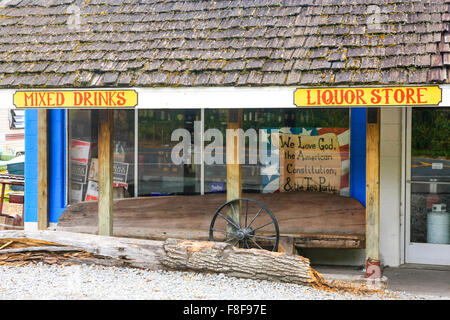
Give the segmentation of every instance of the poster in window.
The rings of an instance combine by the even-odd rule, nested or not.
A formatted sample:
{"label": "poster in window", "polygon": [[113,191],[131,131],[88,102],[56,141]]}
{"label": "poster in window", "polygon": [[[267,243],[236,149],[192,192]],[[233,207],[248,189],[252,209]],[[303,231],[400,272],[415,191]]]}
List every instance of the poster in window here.
{"label": "poster in window", "polygon": [[318,191],[349,196],[349,148],[350,132],[348,128],[281,128],[278,133],[272,131],[267,143],[275,145],[279,154],[274,163],[268,164],[262,168],[263,180],[263,192]]}

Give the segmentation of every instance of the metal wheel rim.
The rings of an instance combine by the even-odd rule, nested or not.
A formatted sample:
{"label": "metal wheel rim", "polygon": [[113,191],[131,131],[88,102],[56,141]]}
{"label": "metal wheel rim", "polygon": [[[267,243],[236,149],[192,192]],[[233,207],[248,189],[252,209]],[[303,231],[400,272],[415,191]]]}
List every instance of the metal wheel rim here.
{"label": "metal wheel rim", "polygon": [[[263,204],[256,200],[245,198],[238,198],[227,202],[220,206],[216,211],[213,217],[210,225],[209,238],[210,241],[214,241],[214,231],[222,232],[224,231],[214,230],[214,225],[216,220],[223,208],[230,205],[235,202],[242,201],[246,201],[247,203],[246,208],[244,228],[241,224],[239,227],[239,231],[249,227],[256,219],[262,210],[266,212],[269,216],[271,221],[270,223],[266,224],[267,225],[273,224],[275,231],[274,241],[274,245],[271,251],[277,251],[279,242],[279,227],[276,219],[272,212]],[[255,204],[261,208],[251,221],[251,222],[247,224],[248,220],[248,213],[249,201]],[[264,225],[254,229],[254,231],[261,229],[266,226]],[[252,238],[258,237],[260,238],[263,236],[255,236],[255,234]],[[225,219],[226,223],[228,221]],[[248,247],[248,241],[247,244]]]}

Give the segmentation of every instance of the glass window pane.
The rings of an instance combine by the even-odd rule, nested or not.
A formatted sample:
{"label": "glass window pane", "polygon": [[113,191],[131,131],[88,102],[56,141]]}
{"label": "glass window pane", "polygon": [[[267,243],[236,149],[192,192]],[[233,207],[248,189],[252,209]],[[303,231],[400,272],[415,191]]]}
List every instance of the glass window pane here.
{"label": "glass window pane", "polygon": [[[83,201],[96,200],[98,196],[98,128],[99,110],[69,110],[69,160],[68,164],[69,170],[69,204]],[[114,181],[115,185],[114,190],[114,198],[121,198],[134,196],[134,125],[134,110],[114,110]]]}
{"label": "glass window pane", "polygon": [[[333,165],[338,166],[334,183],[336,190],[332,192],[344,195],[349,195],[349,154],[350,132],[349,126],[350,122],[348,109],[244,109],[242,117],[243,130],[251,136],[249,130],[255,129],[258,141],[262,138],[260,130],[266,130],[270,134],[276,130],[296,136],[311,136],[314,141],[326,134],[333,136],[339,149],[333,158]],[[214,156],[217,151],[224,155],[218,159],[223,159],[223,163],[205,164],[205,193],[212,192],[224,192],[226,188],[226,178],[225,149],[226,145],[225,136],[228,118],[228,110],[220,109],[205,109],[205,130],[216,129],[221,133],[223,138],[222,147],[210,148],[210,145],[215,139],[207,140],[208,135],[206,132],[205,143],[205,157]],[[242,184],[243,192],[272,192],[281,191],[281,178],[285,173],[280,166],[279,157],[275,164],[261,164],[260,159],[257,153],[257,164],[250,164],[251,157],[255,155],[251,147],[250,138],[245,138],[245,162],[242,166],[242,173],[243,179]],[[304,186],[304,190],[313,190],[313,185],[320,185],[323,181],[320,174],[313,175],[296,173],[294,180],[298,181],[313,178],[309,186]],[[316,164],[318,168],[324,168],[331,163],[323,160],[314,162],[308,166]],[[295,165],[305,167],[304,161],[300,161]],[[317,151],[313,153],[327,153],[327,150]],[[257,152],[261,152],[259,143],[257,143]],[[268,141],[266,146],[270,151],[270,142]],[[324,187],[319,191],[325,191]]]}
{"label": "glass window pane", "polygon": [[412,122],[411,161],[411,180],[416,181],[450,181],[450,108],[412,108]]}
{"label": "glass window pane", "polygon": [[[138,128],[139,134],[138,177],[139,181],[138,186],[138,196],[144,196],[178,194],[200,194],[200,164],[194,164],[194,129],[195,121],[200,122],[200,110],[194,110],[139,110],[139,123]],[[180,137],[172,141],[172,134],[178,129],[185,129],[189,136],[190,148],[192,156],[189,163],[185,163],[177,164],[172,161],[172,152],[174,147],[183,141]]]}
{"label": "glass window pane", "polygon": [[410,214],[411,220],[410,241],[420,243],[431,243],[450,244],[450,213],[448,213],[448,207],[450,195],[450,154],[450,108],[412,108],[411,145],[411,180],[417,183],[411,183],[411,210]]}

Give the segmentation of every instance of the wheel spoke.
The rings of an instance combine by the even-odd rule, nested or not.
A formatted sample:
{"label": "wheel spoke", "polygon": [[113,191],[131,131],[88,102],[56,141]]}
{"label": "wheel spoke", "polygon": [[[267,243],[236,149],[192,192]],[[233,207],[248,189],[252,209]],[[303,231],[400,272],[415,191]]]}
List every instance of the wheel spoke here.
{"label": "wheel spoke", "polygon": [[244,227],[247,227],[247,223],[248,209],[248,202],[249,202],[247,199],[246,204],[246,209],[245,218],[245,222]]}
{"label": "wheel spoke", "polygon": [[233,221],[228,218],[224,216],[219,212],[218,215],[220,216],[233,226],[238,230],[240,229],[240,227],[236,225]]}
{"label": "wheel spoke", "polygon": [[246,245],[247,249],[250,249],[248,243],[247,238],[244,239],[244,244]]}
{"label": "wheel spoke", "polygon": [[258,243],[253,240],[253,238],[249,238],[253,243],[261,249],[264,250]]}
{"label": "wheel spoke", "polygon": [[260,208],[259,210],[252,220],[248,226],[249,228],[255,220],[262,210],[264,208]]}
{"label": "wheel spoke", "polygon": [[264,224],[264,225],[254,229],[252,230],[255,231],[261,229],[268,225],[273,224],[273,221],[270,222],[266,224]]}

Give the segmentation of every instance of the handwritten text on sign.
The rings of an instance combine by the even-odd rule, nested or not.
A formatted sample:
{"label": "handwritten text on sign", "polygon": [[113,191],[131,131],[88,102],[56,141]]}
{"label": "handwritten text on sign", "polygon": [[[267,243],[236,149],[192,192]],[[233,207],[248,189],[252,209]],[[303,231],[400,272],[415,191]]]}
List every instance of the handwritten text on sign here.
{"label": "handwritten text on sign", "polygon": [[320,88],[298,89],[295,91],[294,98],[295,105],[300,107],[359,106],[379,106],[424,105],[438,105],[441,101],[442,93],[440,88],[436,86],[427,86],[425,87],[391,87],[357,88]]}
{"label": "handwritten text on sign", "polygon": [[272,135],[272,141],[276,141],[277,135],[280,154],[280,192],[303,191],[313,191],[333,193],[339,193],[341,180],[341,157],[338,139],[335,133],[328,133],[317,136],[306,136],[302,135],[281,133]]}
{"label": "handwritten text on sign", "polygon": [[133,90],[84,90],[86,91],[81,90],[77,91],[17,91],[14,95],[14,105],[18,108],[114,108],[135,107],[137,104],[137,92]]}

